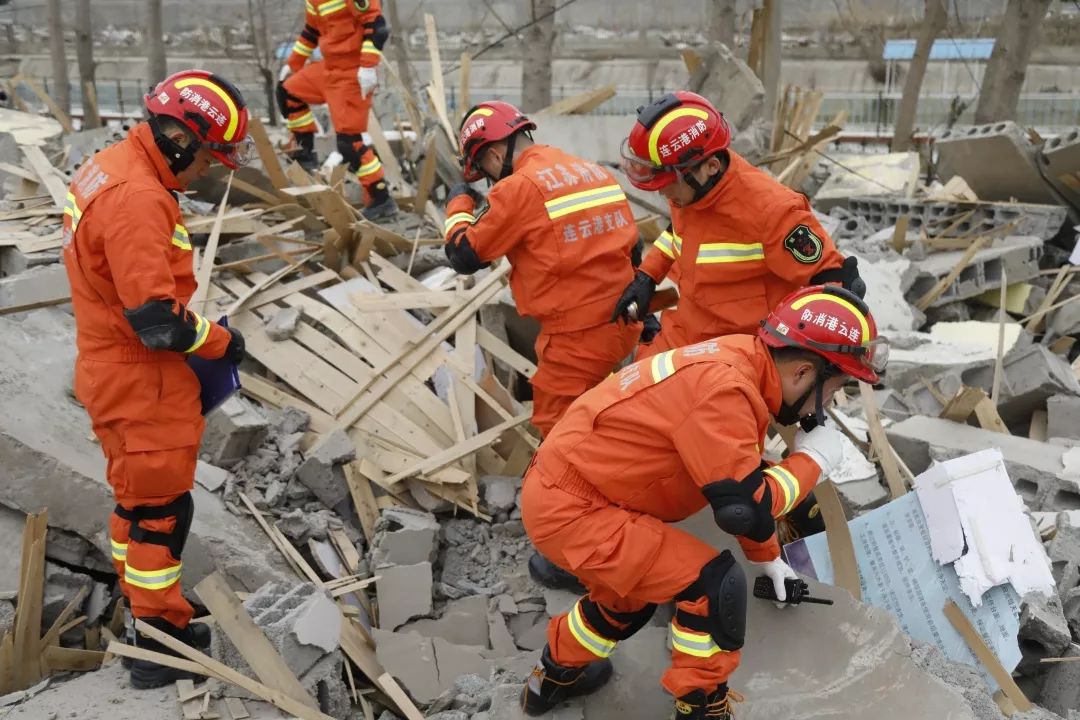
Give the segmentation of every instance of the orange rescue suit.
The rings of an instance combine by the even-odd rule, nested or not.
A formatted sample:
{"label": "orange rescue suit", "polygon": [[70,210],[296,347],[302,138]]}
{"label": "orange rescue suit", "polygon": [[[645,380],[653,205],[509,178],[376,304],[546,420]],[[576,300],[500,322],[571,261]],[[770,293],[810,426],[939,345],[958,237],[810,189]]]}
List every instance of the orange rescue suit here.
{"label": "orange rescue suit", "polygon": [[[77,398],[84,404],[108,462],[107,476],[121,510],[168,505],[191,490],[204,422],[201,415],[199,382],[185,361],[186,353],[147,349],[122,313],[157,299],[187,305],[196,287],[192,264],[192,250],[174,192],[181,187],[155,145],[149,126],[141,122],[120,142],[94,155],[75,175],[68,195],[64,221],[64,260],[71,287],[78,346],[74,381]],[[115,512],[110,521],[113,562],[135,617],[161,616],[178,627],[185,627],[193,612],[180,590],[181,559],[161,544],[129,542],[130,523]],[[191,352],[207,359],[223,356],[231,338],[223,327],[193,314],[202,330]],[[176,531],[176,517],[142,520],[142,528],[158,534]]]}
{"label": "orange rescue suit", "polygon": [[639,358],[720,335],[757,332],[758,324],[787,294],[810,283],[810,279],[823,270],[839,268],[844,259],[815,216],[806,198],[776,181],[773,177],[754,167],[736,153],[728,149],[729,165],[717,185],[702,199],[686,207],[671,206],[672,230],[661,234],[639,268],[658,282],[676,269],[680,296],[677,308],[663,313],[661,332],[653,342],[639,351]]}
{"label": "orange rescue suit", "polygon": [[[695,617],[708,614],[708,600],[681,595],[698,579],[703,567],[719,556],[715,549],[667,523],[681,521],[709,504],[701,489],[713,482],[744,479],[762,467],[761,453],[771,415],[778,411],[782,398],[779,376],[767,348],[754,336],[732,335],[662,353],[628,366],[582,396],[540,447],[525,478],[522,495],[522,521],[539,552],[580,579],[589,590],[588,600],[599,606],[607,618],[639,612],[647,606],[677,599],[676,608]],[[661,683],[676,698],[698,688],[710,693],[736,669],[740,652],[720,649],[708,635],[672,622],[672,663]],[[547,636],[553,660],[560,665],[579,666],[608,655],[616,644],[588,623],[579,608],[584,599],[568,613],[552,619]],[[778,465],[765,468],[754,501],[761,502],[768,487],[772,505],[766,509],[775,519],[793,509],[815,486],[821,470],[809,456],[797,452]],[[780,556],[776,534],[763,542],[737,538],[748,560],[767,561]]]}
{"label": "orange rescue suit", "polygon": [[538,370],[531,380],[534,390],[533,424],[546,436],[576,397],[608,375],[632,350],[642,327],[610,324],[611,308],[634,275],[630,255],[639,235],[627,199],[615,179],[602,167],[549,146],[536,144],[524,149],[516,158],[512,174],[495,183],[480,209],[469,195],[456,196],[447,206],[446,241],[459,247],[466,242],[479,261],[487,263],[505,255],[511,264],[510,284],[519,314],[537,318],[542,328],[536,343]]}

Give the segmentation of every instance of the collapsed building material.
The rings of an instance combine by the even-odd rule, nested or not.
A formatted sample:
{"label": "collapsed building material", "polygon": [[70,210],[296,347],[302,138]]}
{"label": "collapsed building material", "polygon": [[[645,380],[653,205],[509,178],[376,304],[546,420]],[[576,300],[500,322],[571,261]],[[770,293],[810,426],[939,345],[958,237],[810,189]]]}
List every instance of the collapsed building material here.
{"label": "collapsed building material", "polygon": [[249,455],[260,445],[267,434],[269,424],[258,408],[237,395],[228,399],[206,417],[206,425],[199,452],[209,456],[209,462],[217,466],[228,467]]}
{"label": "collapsed building material", "polygon": [[911,261],[904,257],[894,256],[873,260],[852,253],[848,254],[858,257],[860,276],[864,279],[867,289],[865,299],[872,312],[880,332],[885,333],[916,330],[923,324],[924,316],[905,299],[905,295],[912,287],[918,274]]}
{"label": "collapsed building material", "polygon": [[962,219],[951,231],[957,234],[974,234],[989,233],[1016,222],[1011,231],[1015,235],[1032,236],[1048,241],[1056,235],[1068,217],[1067,209],[1056,204],[993,203],[989,202],[967,203],[942,202],[921,199],[859,197],[848,200],[848,211],[863,218],[877,231],[894,226],[902,216],[908,216],[911,230],[946,228],[956,220]]}
{"label": "collapsed building material", "polygon": [[464,674],[475,674],[485,677],[490,674],[491,662],[483,657],[480,647],[453,644],[440,637],[429,638],[415,633],[390,632],[375,628],[372,632],[378,659],[388,672],[398,678],[416,701],[425,705],[434,701],[444,692],[454,687],[457,676]]}
{"label": "collapsed building material", "polygon": [[58,263],[24,272],[12,277],[0,279],[0,315],[16,312],[22,312],[38,308],[70,302],[70,291],[64,267]]}
{"label": "collapsed building material", "polygon": [[1025,130],[1012,121],[945,130],[934,142],[939,154],[939,173],[944,180],[958,174],[962,176],[980,199],[995,201],[1007,201],[1014,198],[1023,202],[1060,204],[1060,197],[1044,179],[1039,167],[1038,150]]}
{"label": "collapsed building material", "polygon": [[428,615],[432,610],[432,566],[430,562],[422,562],[413,565],[395,566],[379,569],[376,586],[380,615],[380,626],[387,630],[394,630],[412,618]]}
{"label": "collapsed building material", "polygon": [[854,197],[910,197],[918,181],[920,166],[919,154],[914,152],[905,152],[882,155],[846,155],[832,156],[836,164],[831,170],[829,177],[813,196],[815,208],[826,213],[836,207],[846,207],[848,200]]}
{"label": "collapsed building material", "polygon": [[376,532],[373,540],[372,567],[376,569],[394,565],[411,565],[423,562],[434,562],[437,545],[437,539],[440,527],[437,519],[432,514],[405,508],[385,508],[375,528]]}
{"label": "collapsed building material", "polygon": [[[1001,417],[1010,425],[1028,422],[1033,411],[1046,406],[1048,399],[1057,394],[1067,394],[1080,401],[1080,384],[1067,361],[1044,346],[1037,344],[1011,350],[1004,355],[1002,367],[1004,375],[1001,384],[1001,396],[995,399]],[[965,374],[965,384],[980,387],[989,391],[993,383],[994,369],[980,368]]]}
{"label": "collapsed building material", "polygon": [[[992,246],[976,251],[957,278],[936,297],[930,300],[930,304],[936,306],[957,300],[978,296],[987,290],[1000,287],[1005,272],[1010,283],[1033,278],[1038,274],[1043,242],[1040,238],[1032,236],[1008,236]],[[919,274],[906,296],[913,302],[921,298],[933,288],[939,279],[949,274],[965,254],[962,250],[935,253],[913,263]]]}
{"label": "collapsed building material", "polygon": [[1044,176],[1057,192],[1071,204],[1074,210],[1080,212],[1080,128],[1074,128],[1066,132],[1063,132],[1047,140],[1040,149],[1039,158]]}

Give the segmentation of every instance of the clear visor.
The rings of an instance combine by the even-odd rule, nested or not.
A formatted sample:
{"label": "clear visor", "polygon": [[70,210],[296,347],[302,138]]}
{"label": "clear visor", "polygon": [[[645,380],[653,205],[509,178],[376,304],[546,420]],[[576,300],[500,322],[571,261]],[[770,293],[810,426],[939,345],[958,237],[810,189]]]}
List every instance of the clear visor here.
{"label": "clear visor", "polygon": [[866,346],[866,351],[859,355],[860,360],[864,366],[879,374],[885,371],[889,357],[890,346],[887,338],[878,336]]}
{"label": "clear visor", "polygon": [[205,142],[205,147],[221,155],[224,162],[233,167],[242,167],[247,165],[251,160],[255,153],[255,145],[252,136],[246,136],[243,140],[237,143],[223,143]]}
{"label": "clear visor", "polygon": [[640,157],[629,147],[629,138],[625,138],[622,143],[620,151],[621,157],[621,168],[631,182],[643,184],[652,181],[659,175],[670,172],[675,168],[668,166],[657,166],[649,160]]}

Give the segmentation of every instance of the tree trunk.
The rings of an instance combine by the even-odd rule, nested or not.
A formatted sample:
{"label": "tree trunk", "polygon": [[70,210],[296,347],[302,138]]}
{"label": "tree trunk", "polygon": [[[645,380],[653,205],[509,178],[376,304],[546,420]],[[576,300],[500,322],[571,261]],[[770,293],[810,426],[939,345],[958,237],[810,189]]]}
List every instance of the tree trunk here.
{"label": "tree trunk", "polygon": [[907,73],[903,93],[897,114],[891,148],[893,152],[904,152],[912,146],[912,136],[921,88],[933,43],[946,25],[948,20],[948,10],[945,0],[925,0],[925,11],[914,54]]}
{"label": "tree trunk", "polygon": [[389,42],[390,49],[398,66],[398,75],[404,86],[411,92],[415,92],[416,86],[408,55],[407,30],[401,25],[397,10],[396,0],[384,0],[383,9],[391,30],[391,36]]}
{"label": "tree trunk", "polygon": [[53,79],[52,97],[63,111],[70,115],[71,110],[68,72],[64,41],[64,31],[62,17],[61,0],[47,0],[47,22],[49,30],[49,47],[52,65]]}
{"label": "tree trunk", "polygon": [[533,112],[549,106],[552,101],[552,68],[553,46],[555,35],[555,0],[531,0],[531,8],[530,21],[545,16],[524,31],[522,69],[522,111]]}
{"label": "tree trunk", "polygon": [[782,46],[782,15],[781,10],[782,0],[764,0],[764,7],[767,14],[765,30],[765,41],[762,56],[762,71],[760,77],[765,89],[764,107],[767,117],[772,117],[775,111],[777,99],[781,68]]}
{"label": "tree trunk", "polygon": [[1050,0],[1008,0],[1001,26],[983,78],[975,113],[975,122],[979,124],[1015,119],[1019,97],[1038,32],[1050,4]]}
{"label": "tree trunk", "polygon": [[736,0],[706,0],[706,11],[708,38],[711,42],[723,42],[733,53],[735,50],[736,8]]}
{"label": "tree trunk", "polygon": [[152,87],[164,79],[167,75],[167,68],[164,44],[164,37],[162,11],[162,0],[147,0],[148,12],[146,30],[146,48],[148,60],[148,70],[149,74],[148,83]]}
{"label": "tree trunk", "polygon": [[78,0],[76,7],[75,25],[76,45],[76,50],[83,101],[83,129],[95,128],[100,126],[101,122],[96,100],[95,67],[93,56],[93,41],[92,20],[90,8],[91,0]]}

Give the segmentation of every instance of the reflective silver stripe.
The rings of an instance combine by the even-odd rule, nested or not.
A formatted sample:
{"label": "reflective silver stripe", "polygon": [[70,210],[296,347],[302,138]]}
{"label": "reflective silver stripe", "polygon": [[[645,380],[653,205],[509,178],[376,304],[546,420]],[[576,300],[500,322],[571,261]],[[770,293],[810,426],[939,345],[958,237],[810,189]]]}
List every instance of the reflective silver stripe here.
{"label": "reflective silver stripe", "polygon": [[176,583],[180,578],[182,571],[182,564],[159,571],[140,571],[134,569],[129,565],[125,563],[124,578],[127,583],[141,588],[155,590],[164,589]]}
{"label": "reflective silver stripe", "polygon": [[346,8],[346,0],[332,0],[329,2],[325,3],[318,8],[318,14],[321,16],[325,16]]}
{"label": "reflective silver stripe", "polygon": [[665,231],[654,241],[654,246],[670,258],[674,260],[675,256],[673,242],[673,237],[669,232]]}
{"label": "reflective silver stripe", "polygon": [[568,626],[575,639],[584,647],[599,658],[608,658],[617,644],[600,636],[588,628],[580,612],[580,599],[568,615]]}
{"label": "reflective silver stripe", "polygon": [[696,263],[717,263],[751,261],[764,259],[764,252],[763,247],[760,243],[750,244],[724,243],[702,244],[699,248]]}
{"label": "reflective silver stripe", "polygon": [[615,184],[583,191],[553,199],[545,202],[545,206],[551,220],[579,211],[602,205],[625,200],[625,195],[619,185]]}
{"label": "reflective silver stripe", "polygon": [[674,372],[675,368],[673,359],[674,349],[654,356],[650,363],[650,369],[654,383],[659,382],[668,377]]}
{"label": "reflective silver stripe", "polygon": [[381,162],[377,157],[368,163],[360,166],[356,171],[357,177],[364,177],[375,173],[382,168]]}
{"label": "reflective silver stripe", "polygon": [[183,250],[191,250],[191,248],[188,232],[184,226],[179,224],[174,227],[174,232],[172,236],[172,244]]}
{"label": "reflective silver stripe", "polygon": [[670,626],[672,646],[674,650],[696,657],[708,658],[723,651],[715,642],[709,634],[695,633],[678,628],[673,621]]}
{"label": "reflective silver stripe", "polygon": [[456,213],[447,218],[444,224],[444,235],[448,234],[457,224],[464,222],[468,223],[472,223],[476,220],[471,213],[462,212],[460,213]]}
{"label": "reflective silver stripe", "polygon": [[290,119],[286,120],[286,124],[287,128],[292,129],[298,128],[314,122],[314,115],[309,111],[295,119]]}

